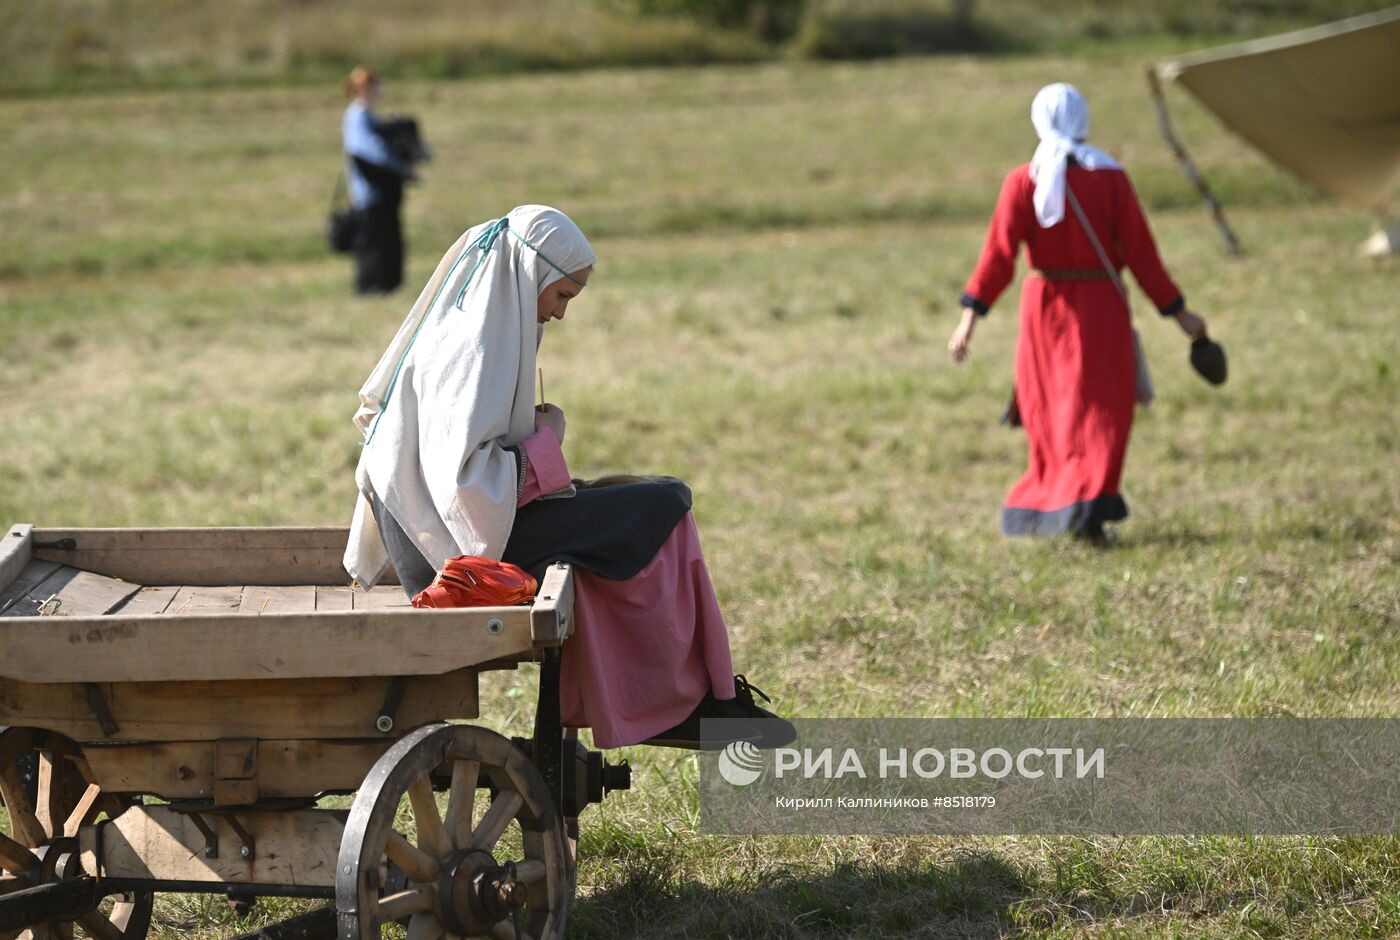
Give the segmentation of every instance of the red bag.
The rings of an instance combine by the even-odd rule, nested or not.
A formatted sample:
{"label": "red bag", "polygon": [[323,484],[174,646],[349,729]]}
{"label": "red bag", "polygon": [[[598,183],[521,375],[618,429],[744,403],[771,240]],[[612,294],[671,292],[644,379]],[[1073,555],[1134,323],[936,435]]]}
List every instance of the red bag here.
{"label": "red bag", "polygon": [[449,559],[430,585],[411,600],[414,608],[440,608],[520,605],[528,603],[534,598],[538,588],[536,580],[522,569],[512,564],[480,556],[460,555]]}

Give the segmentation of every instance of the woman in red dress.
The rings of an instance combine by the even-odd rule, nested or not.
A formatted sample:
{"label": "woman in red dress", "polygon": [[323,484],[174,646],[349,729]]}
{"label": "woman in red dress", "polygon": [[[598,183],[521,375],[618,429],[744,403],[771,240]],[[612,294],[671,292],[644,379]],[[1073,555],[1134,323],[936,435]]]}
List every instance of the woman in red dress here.
{"label": "woman in red dress", "polygon": [[1076,198],[1115,270],[1126,265],[1162,315],[1174,317],[1189,336],[1204,335],[1205,321],[1186,309],[1184,298],[1162,265],[1149,227],[1126,173],[1110,156],[1084,142],[1089,130],[1088,106],[1074,87],[1059,83],[1040,90],[1032,104],[1032,120],[1041,141],[1031,163],[1014,168],[1005,179],[980,259],[961,298],[962,318],[948,345],[955,362],[965,359],[974,328],[1013,279],[1016,257],[1023,242],[1032,271],[1022,287],[1021,326],[1015,362],[1015,397],[1029,443],[1029,466],[1005,499],[1002,530],[1011,535],[1072,534],[1101,541],[1105,524],[1128,516],[1118,487],[1136,400],[1136,359],[1128,306],[1072,207]]}

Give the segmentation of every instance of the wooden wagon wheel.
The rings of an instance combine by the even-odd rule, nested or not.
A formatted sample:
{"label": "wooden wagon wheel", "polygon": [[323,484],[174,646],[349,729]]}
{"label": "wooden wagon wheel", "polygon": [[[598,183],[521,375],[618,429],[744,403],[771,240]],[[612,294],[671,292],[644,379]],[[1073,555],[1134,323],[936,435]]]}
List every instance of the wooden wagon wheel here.
{"label": "wooden wagon wheel", "polygon": [[[0,895],[77,874],[77,830],[103,812],[115,817],[128,805],[112,795],[102,793],[79,746],[68,738],[41,730],[11,727],[0,731],[0,799],[8,814],[8,826],[0,826]],[[16,933],[0,933],[0,940],[67,940],[77,933],[98,940],[142,940],[149,930],[153,900],[151,892],[132,892],[107,899],[97,908],[71,920],[41,924]],[[36,778],[27,781],[20,767],[30,762]]]}
{"label": "wooden wagon wheel", "polygon": [[[337,869],[336,904],[340,938],[347,940],[378,938],[383,923],[407,920],[409,940],[486,936],[512,940],[556,940],[561,937],[574,888],[565,848],[562,820],[538,772],[526,756],[505,737],[476,726],[436,724],[413,731],[389,749],[373,767],[353,803],[342,840]],[[518,829],[521,858],[502,859],[501,839],[514,826]],[[445,783],[450,776],[446,813],[439,813],[432,782]],[[492,799],[482,815],[474,817],[477,788],[488,787]],[[409,828],[400,804],[406,794],[417,839],[412,842],[399,831]]]}

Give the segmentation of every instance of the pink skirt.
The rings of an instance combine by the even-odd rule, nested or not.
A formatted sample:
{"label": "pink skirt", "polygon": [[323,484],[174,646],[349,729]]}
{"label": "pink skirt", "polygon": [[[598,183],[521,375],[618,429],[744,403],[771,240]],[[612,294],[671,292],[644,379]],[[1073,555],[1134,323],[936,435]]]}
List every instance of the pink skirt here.
{"label": "pink skirt", "polygon": [[676,725],[692,712],[708,691],[721,700],[734,697],[733,670],[726,627],[705,564],[693,517],[687,512],[649,564],[634,577],[620,582],[575,568],[574,635],[564,644],[561,665],[561,712],[565,727],[591,727],[595,744],[602,749],[635,744]]}

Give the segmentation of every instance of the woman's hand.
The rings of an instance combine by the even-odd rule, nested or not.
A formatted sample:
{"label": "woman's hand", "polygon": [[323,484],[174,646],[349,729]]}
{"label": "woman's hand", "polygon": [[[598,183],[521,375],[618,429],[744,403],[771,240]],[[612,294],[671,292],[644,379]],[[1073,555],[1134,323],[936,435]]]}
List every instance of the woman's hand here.
{"label": "woman's hand", "polygon": [[1183,331],[1193,339],[1206,335],[1206,321],[1201,317],[1187,310],[1183,309],[1174,316]]}
{"label": "woman's hand", "polygon": [[976,314],[972,308],[964,307],[960,322],[953,332],[948,344],[949,353],[955,362],[960,363],[964,361],[967,355],[969,345],[974,331]]}
{"label": "woman's hand", "polygon": [[536,407],[535,418],[535,430],[545,427],[551,429],[562,445],[565,434],[566,421],[562,409],[552,403],[545,403]]}

